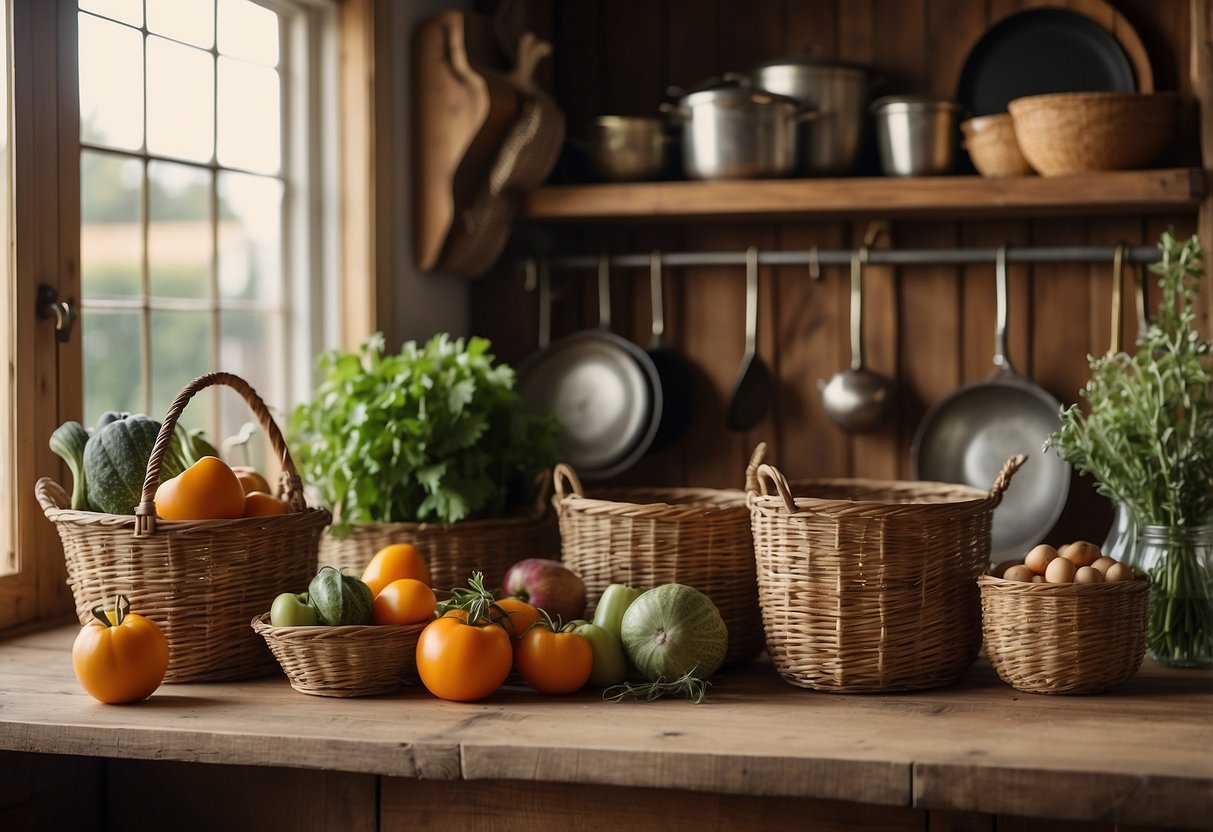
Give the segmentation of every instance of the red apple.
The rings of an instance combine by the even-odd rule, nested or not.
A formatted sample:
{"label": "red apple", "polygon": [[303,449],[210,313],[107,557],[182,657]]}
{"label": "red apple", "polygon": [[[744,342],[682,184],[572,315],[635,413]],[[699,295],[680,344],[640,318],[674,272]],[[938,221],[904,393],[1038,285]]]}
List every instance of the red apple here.
{"label": "red apple", "polygon": [[504,581],[504,595],[522,600],[549,613],[553,617],[559,616],[566,623],[580,618],[584,615],[587,603],[585,586],[580,577],[557,560],[537,558],[528,558],[516,563],[507,571]]}

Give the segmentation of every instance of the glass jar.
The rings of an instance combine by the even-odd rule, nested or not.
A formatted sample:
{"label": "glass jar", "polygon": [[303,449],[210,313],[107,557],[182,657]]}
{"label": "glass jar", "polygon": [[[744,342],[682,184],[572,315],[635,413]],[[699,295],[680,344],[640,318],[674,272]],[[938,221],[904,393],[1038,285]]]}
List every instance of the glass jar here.
{"label": "glass jar", "polygon": [[1118,561],[1131,564],[1135,562],[1134,551],[1137,544],[1137,524],[1132,512],[1125,503],[1115,502],[1112,524],[1100,550],[1103,555]]}
{"label": "glass jar", "polygon": [[1138,531],[1137,547],[1130,564],[1150,577],[1151,591],[1147,643],[1149,655],[1161,664],[1179,667],[1213,667],[1213,525],[1179,527],[1140,525]]}

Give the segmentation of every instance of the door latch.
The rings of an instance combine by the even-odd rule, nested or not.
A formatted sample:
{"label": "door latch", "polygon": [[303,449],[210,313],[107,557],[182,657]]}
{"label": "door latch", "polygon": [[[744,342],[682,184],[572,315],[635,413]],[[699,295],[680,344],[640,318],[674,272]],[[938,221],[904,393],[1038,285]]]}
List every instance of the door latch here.
{"label": "door latch", "polygon": [[59,295],[55,288],[46,284],[40,284],[37,293],[37,317],[41,319],[54,319],[56,340],[62,343],[69,341],[75,323],[78,316],[77,310],[68,302],[59,300]]}

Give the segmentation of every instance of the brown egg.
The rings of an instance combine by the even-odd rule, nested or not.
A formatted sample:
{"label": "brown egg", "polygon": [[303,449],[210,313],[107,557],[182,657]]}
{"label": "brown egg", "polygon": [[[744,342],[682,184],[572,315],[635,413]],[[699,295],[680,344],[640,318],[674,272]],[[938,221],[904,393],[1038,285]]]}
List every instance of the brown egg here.
{"label": "brown egg", "polygon": [[1033,575],[1031,579],[1031,583],[1046,583],[1046,578],[1042,575]]}
{"label": "brown egg", "polygon": [[1102,574],[1106,574],[1109,567],[1118,562],[1107,556],[1101,556],[1092,563],[1091,566]]}
{"label": "brown egg", "polygon": [[1087,541],[1076,541],[1059,547],[1058,552],[1060,556],[1069,560],[1077,567],[1089,566],[1103,555],[1097,546]]}
{"label": "brown egg", "polygon": [[1077,568],[1071,560],[1059,557],[1052,560],[1047,567],[1045,574],[1046,581],[1051,584],[1068,583],[1073,582]]}
{"label": "brown egg", "polygon": [[1004,579],[1014,581],[1027,582],[1031,581],[1033,576],[1031,571],[1025,566],[1021,564],[1017,564],[1008,568],[1003,576]]}
{"label": "brown egg", "polygon": [[1021,564],[1021,561],[1017,560],[1004,560],[995,565],[992,569],[990,574],[996,577],[1002,578],[1010,567]]}
{"label": "brown egg", "polygon": [[1077,568],[1074,578],[1074,582],[1080,584],[1087,584],[1100,583],[1104,582],[1104,574],[1091,566],[1085,566]]}
{"label": "brown egg", "polygon": [[1042,575],[1045,574],[1049,563],[1059,556],[1059,552],[1053,546],[1046,544],[1040,544],[1032,549],[1025,558],[1024,563],[1034,574]]}
{"label": "brown egg", "polygon": [[1105,574],[1105,582],[1120,582],[1135,580],[1135,575],[1132,569],[1123,563],[1115,563],[1108,568]]}

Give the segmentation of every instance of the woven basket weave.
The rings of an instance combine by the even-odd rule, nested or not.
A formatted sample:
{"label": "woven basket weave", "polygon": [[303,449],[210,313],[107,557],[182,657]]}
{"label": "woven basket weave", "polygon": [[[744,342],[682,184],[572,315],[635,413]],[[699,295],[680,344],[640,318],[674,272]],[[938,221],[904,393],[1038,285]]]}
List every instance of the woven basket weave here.
{"label": "woven basket weave", "polygon": [[[90,610],[121,593],[128,595],[133,610],[157,622],[169,642],[170,661],[165,681],[178,682],[246,678],[273,670],[273,656],[248,628],[249,618],[268,609],[276,594],[306,585],[315,572],[320,536],[331,519],[328,511],[305,507],[302,485],[284,439],[263,401],[245,380],[227,373],[211,373],[194,380],[182,390],[170,406],[148,461],[141,502],[132,516],[69,510],[70,500],[60,485],[47,478],[40,478],[34,491],[46,517],[54,523],[63,545],[68,577],[81,623],[91,620]],[[155,515],[154,498],[162,459],[168,449],[178,417],[196,392],[214,385],[227,385],[241,395],[259,420],[283,469],[280,494],[292,508],[286,515],[223,520],[161,522]]]}
{"label": "woven basket weave", "polygon": [[1145,654],[1148,611],[1149,585],[1145,579],[1122,582],[1094,584],[1055,584],[1012,581],[985,575],[979,577],[984,645],[988,659],[1000,677],[1018,691],[1054,694],[1076,694],[1102,691],[1123,683],[1137,672]]}
{"label": "woven basket weave", "polygon": [[[750,465],[747,497],[753,530],[759,597],[769,653],[778,672],[791,684],[831,692],[867,692],[924,689],[957,681],[976,657],[982,639],[976,579],[988,566],[992,512],[1025,457],[1008,459],[990,491],[943,483],[866,480],[813,480],[796,483],[796,492],[777,468],[760,463],[764,448],[759,446]],[[767,483],[773,484],[777,494],[767,495]]]}
{"label": "woven basket weave", "polygon": [[964,146],[978,172],[984,177],[995,178],[1030,175],[1035,173],[1019,149],[1011,116],[1007,113],[998,113],[969,119],[961,123]]}
{"label": "woven basket weave", "polygon": [[562,561],[582,578],[589,598],[596,600],[610,583],[624,583],[641,589],[676,581],[698,589],[714,601],[728,629],[727,663],[751,658],[761,650],[763,641],[754,570],[753,546],[744,491],[682,488],[604,489],[587,498],[575,473],[564,464],[554,470],[555,498],[561,536]]}
{"label": "woven basket weave", "polygon": [[538,477],[541,482],[535,504],[527,513],[518,516],[446,523],[400,523],[354,524],[340,538],[330,531],[320,541],[319,564],[351,569],[360,574],[377,550],[394,543],[412,543],[423,554],[429,566],[432,587],[443,590],[465,585],[473,571],[484,572],[486,587],[493,591],[501,587],[507,569],[521,559],[554,554],[555,534],[550,506],[550,474],[546,470]]}
{"label": "woven basket weave", "polygon": [[254,632],[263,637],[295,690],[305,694],[334,697],[352,697],[392,693],[404,682],[416,679],[416,645],[421,632],[429,622],[407,625],[272,627],[267,613],[252,619],[251,625]]}
{"label": "woven basket weave", "polygon": [[1154,163],[1171,142],[1178,113],[1178,97],[1172,93],[1070,92],[1025,97],[1011,101],[1009,107],[1019,148],[1032,167],[1043,176],[1057,176],[1087,172],[1141,168]]}

